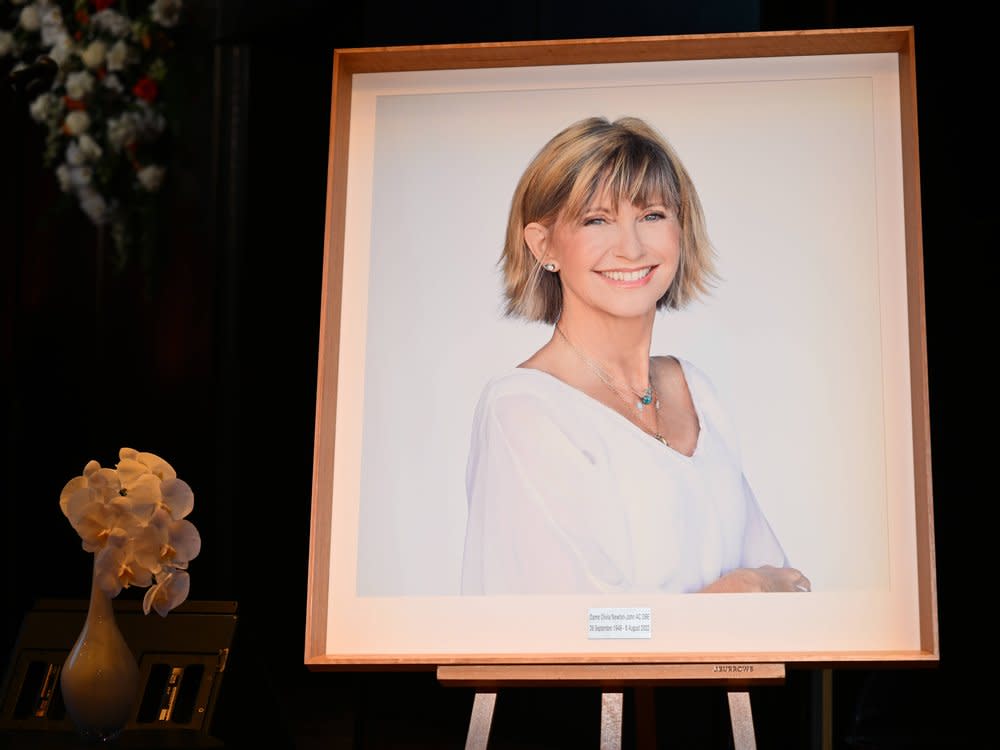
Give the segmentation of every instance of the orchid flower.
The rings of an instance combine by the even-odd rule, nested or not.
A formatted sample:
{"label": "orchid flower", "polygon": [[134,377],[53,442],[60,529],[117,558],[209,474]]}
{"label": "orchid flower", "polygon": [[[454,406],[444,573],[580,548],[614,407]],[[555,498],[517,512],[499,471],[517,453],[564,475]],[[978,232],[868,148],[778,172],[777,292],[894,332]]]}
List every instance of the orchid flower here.
{"label": "orchid flower", "polygon": [[132,515],[130,505],[121,495],[121,484],[117,473],[113,469],[103,468],[95,461],[90,461],[85,468],[83,475],[70,480],[65,486],[60,496],[60,507],[82,540],[84,550],[95,552],[103,547],[111,531],[119,526],[132,530],[137,524]]}
{"label": "orchid flower", "polygon": [[201,537],[195,525],[185,518],[194,508],[194,495],[189,485],[179,478],[171,465],[155,454],[122,447],[116,469],[103,467],[96,461],[87,462],[82,474],[67,482],[60,495],[60,508],[82,540],[83,549],[94,554],[94,584],[112,598],[131,586],[149,588],[143,600],[144,613],[154,608],[162,617],[185,600],[191,587],[187,566],[200,553]]}
{"label": "orchid flower", "polygon": [[190,586],[190,577],[186,571],[178,570],[167,570],[164,574],[156,576],[156,583],[147,590],[143,600],[143,611],[147,615],[152,607],[163,618],[171,610],[187,599]]}
{"label": "orchid flower", "polygon": [[134,543],[134,557],[140,564],[156,573],[167,567],[186,569],[190,560],[199,555],[201,543],[200,536],[196,528],[191,522],[184,520],[173,520],[167,510],[161,507],[156,510],[151,520],[138,534]]}
{"label": "orchid flower", "polygon": [[176,479],[176,473],[169,463],[152,453],[141,453],[132,449],[122,448],[119,453],[120,460],[116,468],[121,482],[123,493],[130,499],[134,513],[144,522],[148,522],[162,501],[161,484],[164,479]]}
{"label": "orchid flower", "polygon": [[143,587],[149,587],[153,580],[153,572],[145,567],[135,558],[132,548],[134,543],[122,529],[116,527],[108,537],[108,543],[97,554],[95,560],[95,583],[112,598],[119,594],[122,588],[127,588],[132,585]]}

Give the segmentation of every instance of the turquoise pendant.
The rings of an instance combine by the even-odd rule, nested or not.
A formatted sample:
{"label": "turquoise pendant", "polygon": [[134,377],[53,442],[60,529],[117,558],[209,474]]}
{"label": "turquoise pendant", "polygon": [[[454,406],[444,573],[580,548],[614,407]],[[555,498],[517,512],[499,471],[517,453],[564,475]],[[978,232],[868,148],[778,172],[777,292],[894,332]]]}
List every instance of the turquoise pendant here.
{"label": "turquoise pendant", "polygon": [[653,394],[652,387],[648,386],[644,393],[639,397],[639,401],[637,401],[636,406],[637,410],[642,410],[644,406],[648,405],[652,402],[653,398]]}

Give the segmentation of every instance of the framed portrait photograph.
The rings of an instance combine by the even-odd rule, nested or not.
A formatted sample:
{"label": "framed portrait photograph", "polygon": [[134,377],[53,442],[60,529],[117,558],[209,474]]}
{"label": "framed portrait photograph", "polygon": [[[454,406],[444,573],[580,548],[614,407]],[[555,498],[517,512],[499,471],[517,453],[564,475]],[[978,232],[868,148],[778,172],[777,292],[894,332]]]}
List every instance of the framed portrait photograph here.
{"label": "framed portrait photograph", "polygon": [[[305,663],[311,668],[518,664],[603,664],[932,662],[938,659],[913,33],[910,27],[336,50],[334,58],[316,418]],[[515,191],[555,135],[592,118],[642,123],[664,140],[683,168],[680,204],[695,190],[716,272],[702,295],[656,310],[649,351],[660,361],[680,363],[698,423],[696,442],[683,449],[631,441],[583,392],[524,364],[555,336],[553,322],[510,313],[511,266],[505,250]],[[719,593],[700,584],[741,565],[752,549],[766,550],[754,562],[802,571],[789,590]],[[541,379],[531,397],[555,414],[516,435],[483,424],[497,391]],[[561,269],[537,255],[530,284]],[[648,469],[639,454],[655,447],[672,463]],[[640,285],[645,272],[604,274],[620,286]],[[582,439],[554,445],[575,430],[600,433],[600,446]],[[743,482],[733,502],[722,471]],[[641,221],[671,219],[672,206]],[[701,475],[680,477],[699,458]]]}

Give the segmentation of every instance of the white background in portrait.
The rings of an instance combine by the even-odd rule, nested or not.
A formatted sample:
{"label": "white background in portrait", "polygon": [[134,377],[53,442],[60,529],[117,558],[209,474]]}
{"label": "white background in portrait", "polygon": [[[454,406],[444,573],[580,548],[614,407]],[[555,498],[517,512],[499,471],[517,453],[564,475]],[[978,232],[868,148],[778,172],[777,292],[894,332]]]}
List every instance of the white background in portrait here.
{"label": "white background in portrait", "polygon": [[[815,611],[795,614],[811,633],[840,637],[827,626],[846,592],[855,592],[869,609],[893,583],[915,599],[911,443],[898,82],[895,55],[844,56],[555,67],[543,69],[469,70],[356,75],[352,105],[335,464],[331,588],[344,591],[367,622],[377,622],[386,597],[428,597],[441,613],[455,611],[466,519],[465,470],[473,412],[484,382],[524,360],[547,340],[552,328],[503,317],[499,260],[511,193],[527,162],[554,133],[580,117],[637,115],[658,128],[676,149],[700,192],[722,280],[709,298],[679,313],[658,313],[652,352],[686,357],[709,375],[734,418],[743,451],[745,472],[788,557],[813,580]],[[436,643],[417,627],[403,649],[446,651],[464,646],[459,638]],[[916,639],[914,624],[891,608],[884,616],[906,638]],[[689,605],[710,614],[717,604]]]}

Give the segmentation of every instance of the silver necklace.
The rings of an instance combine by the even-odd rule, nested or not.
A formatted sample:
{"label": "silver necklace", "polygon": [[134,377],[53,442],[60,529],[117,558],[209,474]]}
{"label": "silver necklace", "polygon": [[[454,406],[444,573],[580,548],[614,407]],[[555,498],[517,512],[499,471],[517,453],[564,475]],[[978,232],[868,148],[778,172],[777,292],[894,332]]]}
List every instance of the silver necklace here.
{"label": "silver necklace", "polygon": [[[669,443],[660,432],[659,417],[660,401],[651,382],[643,393],[628,387],[638,400],[633,402],[627,397],[618,384],[607,372],[575,346],[557,323],[556,330],[562,338],[576,355],[581,358],[606,386],[613,392],[629,407],[634,407],[638,413],[639,425],[654,438],[665,446],[671,447]],[[642,421],[643,407],[653,402],[654,427],[651,431]]]}
{"label": "silver necklace", "polygon": [[[605,384],[623,398],[621,387],[607,371],[577,348],[567,336],[557,323],[556,330],[570,347],[598,376]],[[659,409],[660,403],[651,382],[650,382],[644,390],[640,391],[630,386],[626,386],[631,393],[636,397],[637,401],[633,404],[637,411],[642,412],[645,406],[655,401],[654,408]],[[626,404],[630,401],[626,399]]]}

